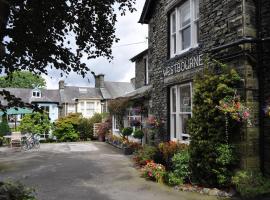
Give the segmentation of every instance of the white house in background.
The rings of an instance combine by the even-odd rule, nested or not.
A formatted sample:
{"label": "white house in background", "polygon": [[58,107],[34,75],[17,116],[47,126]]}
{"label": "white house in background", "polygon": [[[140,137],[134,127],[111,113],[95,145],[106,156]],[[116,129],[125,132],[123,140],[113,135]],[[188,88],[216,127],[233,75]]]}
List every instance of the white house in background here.
{"label": "white house in background", "polygon": [[[0,90],[4,90],[3,89],[8,91],[13,95],[20,98],[24,103],[28,103],[37,105],[47,112],[49,116],[51,122],[55,122],[58,119],[59,115],[60,95],[58,90],[53,90],[41,89],[35,88],[35,89],[15,88],[0,88]],[[1,97],[0,97],[2,105],[6,105],[8,103]],[[19,122],[22,116],[18,115],[17,118]]]}
{"label": "white house in background", "polygon": [[61,100],[61,110],[60,115],[65,116],[71,113],[81,113],[83,117],[89,118],[93,116],[95,113],[99,113],[108,112],[108,101],[131,92],[134,91],[134,85],[130,82],[112,82],[104,81],[104,74],[95,75],[95,87],[86,87],[70,86],[66,86],[64,81],[59,81],[59,89]]}

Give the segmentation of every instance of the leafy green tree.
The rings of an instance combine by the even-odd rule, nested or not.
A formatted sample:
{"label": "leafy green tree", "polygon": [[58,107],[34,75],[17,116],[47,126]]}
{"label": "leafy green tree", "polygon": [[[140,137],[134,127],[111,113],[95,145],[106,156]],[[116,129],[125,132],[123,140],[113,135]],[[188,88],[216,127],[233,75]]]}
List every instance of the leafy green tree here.
{"label": "leafy green tree", "polygon": [[3,136],[9,133],[10,133],[10,128],[7,121],[7,117],[8,116],[4,115],[2,117],[2,122],[0,124],[0,136]]}
{"label": "leafy green tree", "polygon": [[56,136],[59,141],[64,142],[68,142],[77,141],[79,138],[78,126],[79,126],[81,119],[81,114],[76,113],[72,113],[67,116],[59,118],[56,122],[54,127],[53,134],[54,135]]}
{"label": "leafy green tree", "polygon": [[[92,0],[85,0],[81,1],[75,0],[41,0],[37,1],[19,0],[5,0],[0,2],[7,8],[0,13],[2,19],[0,23],[0,47],[4,46],[5,50],[0,60],[0,73],[10,74],[14,71],[27,70],[39,74],[47,74],[50,68],[58,69],[67,74],[73,71],[83,76],[91,69],[82,62],[82,57],[86,55],[88,60],[100,57],[104,57],[110,60],[112,59],[112,44],[120,40],[115,36],[115,24],[117,20],[117,15],[116,10],[120,11],[121,15],[125,15],[127,11],[131,12],[135,11],[134,5],[136,0],[112,0],[108,1]],[[9,101],[22,102],[11,95],[7,92],[0,91],[0,95],[6,96]]]}
{"label": "leafy green tree", "polygon": [[51,124],[49,118],[47,114],[38,112],[33,112],[35,113],[27,114],[23,117],[19,127],[19,130],[24,133],[28,133],[37,134],[39,135],[46,134],[50,131],[51,127]]}
{"label": "leafy green tree", "polygon": [[[217,74],[214,68],[206,68],[204,72],[197,77],[194,82],[193,111],[193,115],[189,123],[189,132],[191,136],[190,149],[190,163],[193,177],[201,184],[216,186],[223,186],[229,183],[235,159],[231,157],[236,154],[232,153],[231,145],[227,145],[227,138],[225,128],[225,115],[217,109],[220,100],[224,99],[227,96],[233,96],[236,88],[240,86],[241,78],[235,70],[222,65],[218,67],[219,73]],[[237,134],[237,130],[233,130],[233,121],[229,133]],[[230,134],[230,140],[232,137]]]}
{"label": "leafy green tree", "polygon": [[38,75],[36,75],[28,71],[16,71],[9,75],[11,76],[6,76],[0,77],[0,87],[3,88],[36,88],[34,87],[44,88],[46,85],[45,79]]}
{"label": "leafy green tree", "polygon": [[95,123],[101,123],[102,121],[102,114],[98,113],[96,113],[89,119],[85,118],[81,118],[81,119],[78,126],[78,131],[80,135],[80,139],[82,140],[93,139],[94,137],[93,128]]}

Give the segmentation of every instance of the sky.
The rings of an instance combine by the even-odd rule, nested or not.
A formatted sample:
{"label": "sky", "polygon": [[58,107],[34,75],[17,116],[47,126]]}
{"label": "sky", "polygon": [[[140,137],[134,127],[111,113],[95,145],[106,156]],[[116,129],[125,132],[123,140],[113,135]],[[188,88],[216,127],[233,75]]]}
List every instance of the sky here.
{"label": "sky", "polygon": [[[85,60],[85,62],[89,68],[97,74],[101,73],[105,75],[105,81],[112,81],[129,82],[131,78],[135,77],[135,64],[130,61],[130,57],[131,58],[141,52],[147,48],[147,43],[148,29],[147,25],[143,25],[138,23],[143,7],[145,0],[137,0],[135,7],[136,7],[137,11],[132,13],[128,13],[124,16],[118,15],[118,21],[116,25],[116,35],[120,40],[118,43],[114,44],[112,50],[114,58],[110,64],[105,58],[100,58],[93,60]],[[67,76],[61,77],[59,72],[51,69],[48,76],[43,75],[46,81],[48,89],[58,89],[58,83],[60,80],[64,80],[66,85],[79,86],[85,86],[94,87],[94,78],[90,72],[84,79],[79,75],[72,73]]]}

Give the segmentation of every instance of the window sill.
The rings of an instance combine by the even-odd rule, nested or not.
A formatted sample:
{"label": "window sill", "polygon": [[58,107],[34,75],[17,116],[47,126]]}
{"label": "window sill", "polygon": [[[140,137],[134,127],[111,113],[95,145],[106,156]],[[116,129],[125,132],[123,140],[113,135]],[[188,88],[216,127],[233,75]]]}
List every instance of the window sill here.
{"label": "window sill", "polygon": [[187,55],[199,50],[200,49],[200,45],[198,43],[196,46],[188,48],[182,51],[177,54],[176,54],[168,59],[168,60],[172,60],[177,59],[182,57],[187,56]]}

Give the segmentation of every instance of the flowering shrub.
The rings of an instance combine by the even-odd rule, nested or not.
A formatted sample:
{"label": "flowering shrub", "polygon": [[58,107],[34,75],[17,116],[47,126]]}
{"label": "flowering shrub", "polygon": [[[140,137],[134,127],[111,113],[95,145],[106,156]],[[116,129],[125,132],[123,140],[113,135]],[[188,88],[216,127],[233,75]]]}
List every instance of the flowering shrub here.
{"label": "flowering shrub", "polygon": [[101,123],[99,126],[97,131],[98,135],[102,136],[106,136],[104,135],[108,134],[112,127],[111,119],[109,117],[106,121],[105,119],[105,122]]}
{"label": "flowering shrub", "polygon": [[135,151],[134,161],[135,161],[137,165],[142,166],[146,165],[149,160],[153,160],[154,159],[156,155],[158,150],[157,149],[157,148],[152,146],[144,145],[143,148],[139,149],[136,153]]}
{"label": "flowering shrub", "polygon": [[219,101],[219,106],[216,107],[221,111],[226,114],[228,114],[232,117],[231,118],[239,122],[247,121],[250,125],[251,124],[250,119],[250,110],[249,108],[244,106],[242,102],[240,101],[240,97],[239,95],[235,95],[232,97],[233,96],[228,96],[223,99]]}
{"label": "flowering shrub", "polygon": [[176,154],[185,149],[187,149],[188,146],[185,144],[180,143],[178,142],[171,141],[167,142],[164,142],[159,144],[158,147],[159,152],[161,155],[164,163],[167,168],[170,168],[171,166],[171,158]]}
{"label": "flowering shrub", "polygon": [[152,161],[148,161],[146,165],[142,168],[142,176],[150,180],[156,181],[162,184],[165,173],[166,173],[165,168],[163,165],[154,163],[154,161],[150,160]]}

